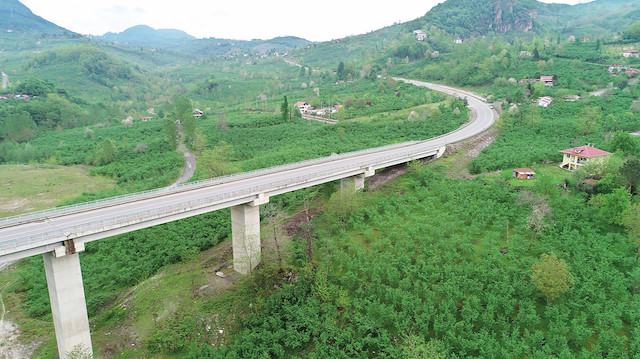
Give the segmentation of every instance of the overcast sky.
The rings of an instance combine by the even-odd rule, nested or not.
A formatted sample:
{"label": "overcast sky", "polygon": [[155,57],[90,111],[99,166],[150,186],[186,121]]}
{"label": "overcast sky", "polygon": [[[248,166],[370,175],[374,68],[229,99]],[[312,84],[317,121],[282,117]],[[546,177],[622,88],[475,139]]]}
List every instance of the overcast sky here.
{"label": "overcast sky", "polygon": [[[120,32],[132,26],[143,24],[158,29],[172,28],[182,30],[196,37],[203,38],[213,37],[231,39],[268,39],[279,36],[297,36],[313,41],[326,41],[347,36],[365,33],[391,25],[395,22],[412,20],[422,16],[431,8],[444,0],[393,0],[389,1],[337,0],[327,0],[316,2],[306,2],[290,0],[183,0],[179,1],[143,0],[19,0],[36,14],[58,25],[75,32],[88,35],[102,35],[107,32]],[[544,2],[573,3],[588,2],[584,0],[544,0]]]}

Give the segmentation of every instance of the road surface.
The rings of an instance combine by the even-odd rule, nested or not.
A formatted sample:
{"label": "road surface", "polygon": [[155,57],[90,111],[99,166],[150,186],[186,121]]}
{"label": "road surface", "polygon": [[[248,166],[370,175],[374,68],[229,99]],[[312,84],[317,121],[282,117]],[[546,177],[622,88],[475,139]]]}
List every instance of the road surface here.
{"label": "road surface", "polygon": [[253,201],[257,198],[265,198],[322,183],[356,175],[369,171],[433,154],[446,145],[464,140],[482,132],[493,124],[496,116],[482,98],[471,93],[445,86],[418,81],[395,78],[407,82],[466,99],[473,113],[471,121],[455,131],[424,141],[415,141],[287,165],[159,190],[67,208],[57,209],[19,218],[0,220],[0,263],[50,251],[66,239],[79,239],[83,242],[90,241],[125,232]]}

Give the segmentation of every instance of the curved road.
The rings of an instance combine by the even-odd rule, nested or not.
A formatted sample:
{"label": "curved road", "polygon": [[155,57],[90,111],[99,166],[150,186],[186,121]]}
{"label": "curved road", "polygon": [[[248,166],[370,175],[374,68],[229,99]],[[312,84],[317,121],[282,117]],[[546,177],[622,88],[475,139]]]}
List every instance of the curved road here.
{"label": "curved road", "polygon": [[258,205],[271,196],[351,176],[371,174],[374,170],[395,164],[441,153],[446,145],[464,140],[482,132],[493,124],[496,115],[484,102],[482,98],[471,93],[441,85],[397,78],[407,82],[466,99],[473,113],[471,121],[455,131],[424,141],[415,141],[303,162],[199,182],[191,183],[174,187],[66,208],[52,210],[12,219],[0,220],[0,263],[50,251],[57,247],[66,239],[77,239],[82,243],[219,209],[252,202]]}

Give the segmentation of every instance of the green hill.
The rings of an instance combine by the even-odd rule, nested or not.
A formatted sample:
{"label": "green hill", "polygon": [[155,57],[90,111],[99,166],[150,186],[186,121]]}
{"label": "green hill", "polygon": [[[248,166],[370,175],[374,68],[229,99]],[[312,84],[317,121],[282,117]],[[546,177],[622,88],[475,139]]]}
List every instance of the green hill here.
{"label": "green hill", "polygon": [[629,27],[640,13],[635,0],[599,0],[579,5],[547,4],[532,0],[448,0],[431,9],[426,15],[410,23],[415,27],[421,25],[435,26],[452,34],[464,37],[473,37],[486,35],[491,33],[502,34],[513,32],[519,33],[532,32],[540,35],[550,33],[572,34],[577,36],[590,35],[601,35],[618,32],[622,28]]}
{"label": "green hill", "polygon": [[178,43],[195,39],[196,38],[182,31],[173,29],[157,29],[157,30],[145,25],[136,25],[120,33],[115,33],[109,32],[99,38],[105,41],[122,43],[126,44],[137,45],[148,47],[157,47],[164,48],[172,46]]}
{"label": "green hill", "polygon": [[56,34],[73,33],[32,13],[32,11],[17,0],[3,0],[0,4],[0,30],[8,30],[33,33]]}

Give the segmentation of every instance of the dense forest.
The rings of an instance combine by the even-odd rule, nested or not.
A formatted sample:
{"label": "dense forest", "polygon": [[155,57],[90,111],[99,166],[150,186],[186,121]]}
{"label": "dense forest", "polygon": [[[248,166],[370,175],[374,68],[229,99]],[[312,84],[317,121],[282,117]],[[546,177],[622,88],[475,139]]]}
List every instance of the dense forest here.
{"label": "dense forest", "polygon": [[[231,271],[229,210],[218,211],[90,243],[80,255],[95,358],[632,358],[640,356],[640,138],[640,93],[637,76],[640,60],[622,53],[640,46],[637,4],[624,0],[600,0],[572,7],[527,1],[448,0],[417,20],[336,41],[314,44],[295,38],[245,42],[187,39],[170,49],[145,47],[162,35],[144,28],[144,42],[116,43],[69,34],[0,33],[0,62],[8,83],[0,101],[0,166],[62,167],[81,166],[90,176],[110,178],[115,186],[51,204],[64,205],[168,186],[180,176],[184,163],[179,141],[195,154],[198,163],[192,181],[440,135],[463,125],[471,114],[464,101],[391,79],[398,76],[468,89],[486,97],[501,118],[485,136],[450,147],[444,158],[428,163],[415,161],[398,170],[406,174],[380,186],[368,181],[363,191],[348,195],[335,182],[278,196],[261,209],[264,261],[250,274],[244,277]],[[35,343],[33,358],[56,358],[57,352],[42,259],[36,255],[0,271],[0,298],[8,309],[5,317],[20,326],[20,343]],[[613,154],[573,172],[558,168],[562,150],[588,144]],[[301,100],[318,109],[335,109],[331,124],[304,118],[293,104]],[[513,178],[512,168],[531,167],[537,178],[529,180]],[[553,98],[549,107],[538,106],[539,97]],[[538,80],[550,75],[553,87]],[[415,30],[424,31],[426,38],[418,40]],[[286,58],[272,46],[286,48]]]}

